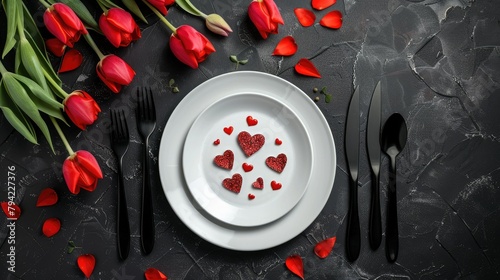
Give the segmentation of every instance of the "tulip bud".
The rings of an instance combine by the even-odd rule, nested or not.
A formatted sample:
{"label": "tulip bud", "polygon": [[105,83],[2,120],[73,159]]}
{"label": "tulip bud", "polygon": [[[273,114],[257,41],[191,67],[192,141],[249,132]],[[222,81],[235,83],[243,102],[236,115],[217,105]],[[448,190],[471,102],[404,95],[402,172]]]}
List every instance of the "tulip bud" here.
{"label": "tulip bud", "polygon": [[273,0],[255,0],[248,6],[248,14],[250,19],[258,30],[263,39],[267,38],[269,34],[278,34],[278,24],[284,24],[284,22],[278,8]]}
{"label": "tulip bud", "polygon": [[99,77],[114,93],[118,93],[123,86],[129,85],[132,81],[136,73],[124,60],[119,57],[115,55],[111,54],[103,57],[96,67],[96,70]]}
{"label": "tulip bud", "polygon": [[224,36],[228,36],[229,34],[228,33],[232,32],[232,30],[225,20],[219,15],[217,14],[211,14],[206,17],[206,25],[209,30],[215,33]]}
{"label": "tulip bud", "polygon": [[132,41],[138,40],[141,36],[141,32],[138,26],[134,20],[130,13],[120,8],[110,8],[107,12],[102,14],[99,20],[99,26],[106,37],[111,43],[115,47],[125,47],[129,45]]}
{"label": "tulip bud", "polygon": [[93,124],[97,117],[99,112],[101,111],[100,108],[93,98],[87,93],[85,91],[77,90],[68,95],[63,102],[64,106],[64,110],[73,123],[78,127],[83,130],[85,130],[87,126]]}
{"label": "tulip bud", "polygon": [[84,26],[82,22],[70,7],[62,3],[55,3],[48,8],[43,15],[44,23],[47,29],[57,38],[66,45],[72,48],[75,42],[77,42],[82,34],[87,34],[88,32]]}
{"label": "tulip bud", "polygon": [[207,58],[209,54],[215,52],[215,48],[212,44],[207,38],[192,27],[188,25],[183,25],[178,27],[175,33],[171,37],[169,41],[170,45],[170,48],[175,56],[183,63],[189,66],[194,69],[198,68],[198,64],[203,61]]}
{"label": "tulip bud", "polygon": [[97,161],[91,153],[81,150],[74,153],[65,160],[63,164],[63,176],[68,187],[71,193],[75,194],[79,193],[81,188],[91,192],[95,190],[98,180],[103,178],[102,172]]}

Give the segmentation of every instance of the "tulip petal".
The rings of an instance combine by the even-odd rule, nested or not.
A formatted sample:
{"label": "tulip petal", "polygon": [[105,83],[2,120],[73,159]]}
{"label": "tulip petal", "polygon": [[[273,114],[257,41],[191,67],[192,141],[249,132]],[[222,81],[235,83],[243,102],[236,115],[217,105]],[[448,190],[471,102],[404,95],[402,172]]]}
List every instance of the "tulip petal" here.
{"label": "tulip petal", "polygon": [[167,278],[162,272],[155,268],[149,268],[145,271],[144,275],[145,279],[148,280],[167,280]]}
{"label": "tulip petal", "polygon": [[109,81],[106,77],[102,71],[101,66],[100,68],[99,65],[96,67],[96,71],[98,75],[98,76],[103,82],[111,91],[115,93],[119,93],[122,87],[120,84],[113,82]]}
{"label": "tulip petal", "polygon": [[311,61],[305,58],[303,58],[299,60],[299,61],[295,66],[295,70],[300,74],[307,76],[319,78],[321,78],[321,75],[317,69]]}
{"label": "tulip petal", "polygon": [[181,40],[172,35],[169,41],[170,48],[172,52],[176,57],[178,59],[183,63],[194,69],[198,68],[198,62],[194,56],[190,53],[189,53],[185,50]]}
{"label": "tulip petal", "polygon": [[0,203],[3,211],[7,217],[9,219],[16,220],[20,217],[21,213],[21,211],[20,207],[13,202],[6,202],[4,201]]}
{"label": "tulip petal", "polygon": [[67,51],[62,60],[62,62],[59,70],[58,73],[62,73],[74,70],[80,66],[83,60],[83,56],[82,55],[78,50],[74,49],[71,49]]}
{"label": "tulip petal", "polygon": [[93,155],[89,152],[84,150],[81,150],[76,152],[77,157],[76,157],[78,162],[85,170],[90,172],[91,174],[97,178],[102,179],[103,177],[102,172],[97,161]]}
{"label": "tulip petal", "polygon": [[55,218],[50,218],[46,220],[45,219],[44,225],[43,223],[42,230],[43,234],[47,237],[51,237],[58,233],[60,229],[61,225],[61,223],[59,219]]}
{"label": "tulip petal", "polygon": [[130,33],[134,32],[136,25],[136,24],[131,15],[131,14],[124,10],[120,8],[112,8],[108,10],[107,18],[106,16],[108,22],[117,28],[128,33]]}
{"label": "tulip petal", "polygon": [[80,186],[79,188],[78,183],[80,176],[80,172],[77,168],[75,163],[69,158],[64,161],[63,166],[63,176],[65,180],[67,186],[69,190],[72,194],[78,194],[80,191]]}
{"label": "tulip petal", "polygon": [[292,255],[288,257],[287,258],[285,262],[286,267],[293,273],[298,276],[302,279],[304,279],[304,275],[303,264],[302,258],[298,255]]}
{"label": "tulip petal", "polygon": [[275,48],[272,55],[289,56],[290,56],[296,53],[297,49],[298,48],[294,38],[291,36],[287,36],[280,40],[280,41]]}
{"label": "tulip petal", "polygon": [[91,275],[95,267],[95,263],[96,263],[95,257],[91,254],[83,254],[85,255],[80,255],[77,259],[77,264],[81,271],[82,271],[86,278],[90,278]]}
{"label": "tulip petal", "polygon": [[314,252],[318,257],[323,259],[327,257],[330,253],[332,250],[334,246],[336,241],[336,237],[332,237],[321,241],[316,244],[314,248]]}
{"label": "tulip petal", "polygon": [[312,0],[312,7],[317,10],[323,10],[331,6],[336,3],[336,0]]}
{"label": "tulip petal", "polygon": [[296,8],[295,7],[294,12],[300,24],[305,27],[308,27],[313,25],[316,19],[316,17],[314,13],[310,10],[305,8]]}
{"label": "tulip petal", "polygon": [[62,3],[56,3],[52,5],[57,13],[59,15],[66,25],[76,30],[82,31],[82,34],[86,34],[88,33],[80,19],[78,17],[72,9],[68,6]]}
{"label": "tulip petal", "polygon": [[326,14],[320,21],[320,23],[322,26],[334,29],[339,29],[342,25],[342,15],[340,11],[336,10],[335,10]]}
{"label": "tulip petal", "polygon": [[274,0],[263,0],[263,2],[265,5],[267,9],[267,11],[272,21],[283,25],[284,23],[284,21]]}
{"label": "tulip petal", "polygon": [[99,26],[101,30],[108,40],[113,46],[117,48],[120,47],[121,41],[121,34],[115,30],[115,27],[110,24],[106,18],[106,17],[103,13],[99,19]]}
{"label": "tulip petal", "polygon": [[121,58],[115,55],[108,55],[102,59],[100,63],[103,72],[102,72],[105,76],[107,80],[117,83],[121,85],[127,85],[131,83],[135,75],[135,71]]}
{"label": "tulip petal", "polygon": [[51,206],[57,203],[58,199],[58,196],[54,189],[50,188],[44,188],[40,193],[37,200],[36,206],[39,207],[47,206]]}
{"label": "tulip petal", "polygon": [[58,39],[56,38],[50,38],[52,39],[47,39],[45,42],[46,48],[53,54],[58,57],[61,57],[64,53],[66,47],[67,46]]}
{"label": "tulip petal", "polygon": [[62,20],[60,20],[59,16],[53,13],[46,11],[43,16],[44,22],[44,23],[49,32],[62,42],[66,44],[71,48],[73,47],[73,43],[69,41],[69,40],[68,36],[64,30],[64,28],[61,23]]}

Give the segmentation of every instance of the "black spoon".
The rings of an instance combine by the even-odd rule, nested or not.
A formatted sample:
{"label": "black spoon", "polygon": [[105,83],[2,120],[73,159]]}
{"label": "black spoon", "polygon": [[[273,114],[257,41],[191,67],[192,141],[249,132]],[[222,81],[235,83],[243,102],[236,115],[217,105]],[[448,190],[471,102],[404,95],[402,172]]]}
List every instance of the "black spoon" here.
{"label": "black spoon", "polygon": [[390,160],[389,182],[388,191],[387,222],[386,220],[386,256],[389,262],[395,262],[397,258],[399,246],[398,235],[397,208],[396,183],[396,157],[403,149],[407,141],[407,126],[403,117],[398,113],[394,113],[388,118],[383,127],[381,138],[381,146],[383,151],[389,156]]}

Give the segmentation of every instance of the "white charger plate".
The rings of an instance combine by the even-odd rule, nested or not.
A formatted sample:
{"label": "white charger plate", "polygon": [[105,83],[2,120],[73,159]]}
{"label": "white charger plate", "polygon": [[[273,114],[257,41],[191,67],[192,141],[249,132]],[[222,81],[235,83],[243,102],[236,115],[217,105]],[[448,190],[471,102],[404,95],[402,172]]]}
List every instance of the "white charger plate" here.
{"label": "white charger plate", "polygon": [[[224,248],[242,251],[253,251],[271,248],[286,242],[298,235],[312,223],[324,207],[330,195],[333,186],[336,170],[336,154],[334,141],[329,127],[322,113],[310,98],[298,88],[286,80],[267,73],[248,71],[240,71],[217,76],[201,84],[194,89],[180,102],[172,113],[164,129],[159,151],[159,167],[160,177],[166,197],[172,208],[181,221],[196,234],[207,241]],[[313,156],[313,169],[308,188],[301,199],[294,208],[281,218],[271,223],[255,227],[240,227],[222,223],[207,213],[197,203],[191,195],[184,177],[182,167],[182,154],[184,142],[191,126],[197,117],[206,107],[220,99],[232,95],[246,92],[259,93],[279,100],[293,110],[308,129],[312,146]]]}
{"label": "white charger plate", "polygon": [[[184,146],[183,157],[183,167],[185,179],[192,196],[200,206],[209,214],[220,221],[237,226],[259,226],[272,222],[289,212],[299,201],[307,188],[312,168],[312,149],[307,130],[294,112],[281,102],[265,95],[252,93],[238,93],[221,99],[212,104],[197,117],[188,133]],[[253,155],[246,157],[237,140],[238,134],[244,130],[251,135],[260,134],[264,136],[265,144]],[[278,173],[266,166],[265,160],[270,156],[276,156],[281,153],[287,155],[287,162],[282,172]],[[243,181],[240,192],[236,193],[222,187],[222,181],[236,173],[242,175]],[[223,154],[227,149],[234,153],[234,163],[231,170],[224,169],[214,164],[214,157]],[[262,177],[264,184],[263,189],[252,188],[252,184],[258,177]],[[282,184],[281,190],[273,190],[270,185],[273,180]],[[251,127],[245,119],[250,116],[259,122]],[[241,165],[245,163],[253,166],[252,171],[246,172]],[[230,125],[234,131],[229,135],[222,130]],[[276,137],[282,141],[281,145],[274,144]],[[217,145],[212,144],[217,138],[221,142]],[[249,199],[249,195],[253,195],[254,199]]]}

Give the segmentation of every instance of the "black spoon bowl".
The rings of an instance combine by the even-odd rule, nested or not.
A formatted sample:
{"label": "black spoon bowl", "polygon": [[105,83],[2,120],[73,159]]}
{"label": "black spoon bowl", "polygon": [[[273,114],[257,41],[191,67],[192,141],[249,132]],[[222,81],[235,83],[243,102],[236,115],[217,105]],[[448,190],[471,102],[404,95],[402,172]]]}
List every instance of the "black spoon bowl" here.
{"label": "black spoon bowl", "polygon": [[389,156],[390,160],[388,195],[387,217],[386,228],[386,256],[389,262],[395,262],[397,258],[399,246],[398,235],[397,208],[396,183],[396,157],[403,149],[407,141],[407,126],[403,117],[398,113],[394,113],[388,118],[383,127],[381,138],[381,146],[383,151]]}

